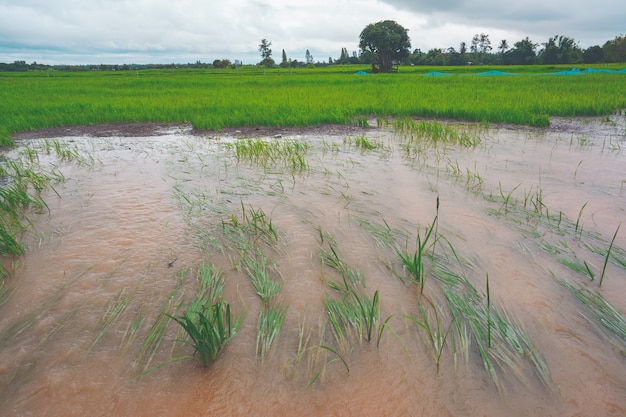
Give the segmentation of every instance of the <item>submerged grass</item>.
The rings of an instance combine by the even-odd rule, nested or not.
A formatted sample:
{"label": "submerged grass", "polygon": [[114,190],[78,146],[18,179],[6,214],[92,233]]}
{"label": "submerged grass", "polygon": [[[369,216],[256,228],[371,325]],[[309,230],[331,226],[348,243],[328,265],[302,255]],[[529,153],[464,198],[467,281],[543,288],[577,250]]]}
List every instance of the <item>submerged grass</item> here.
{"label": "submerged grass", "polygon": [[613,335],[619,340],[623,349],[626,344],[626,317],[597,291],[593,291],[580,285],[574,285],[565,280],[558,280],[558,282],[583,304],[585,313],[579,313],[585,318],[597,329],[605,334]]}
{"label": "submerged grass", "polygon": [[287,313],[288,307],[281,302],[274,302],[262,307],[257,323],[257,333],[256,350],[258,355],[263,358],[268,354],[279,333]]}

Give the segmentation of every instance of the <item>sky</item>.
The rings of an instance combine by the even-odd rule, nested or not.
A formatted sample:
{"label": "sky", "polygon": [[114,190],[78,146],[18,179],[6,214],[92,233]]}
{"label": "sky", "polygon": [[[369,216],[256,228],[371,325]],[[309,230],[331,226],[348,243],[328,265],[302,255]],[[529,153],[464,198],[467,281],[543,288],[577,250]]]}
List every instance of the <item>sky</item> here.
{"label": "sky", "polygon": [[604,43],[626,33],[626,7],[623,0],[520,0],[507,2],[498,0],[178,0],[0,0],[0,62],[9,63],[20,60],[45,64],[126,64],[212,62],[217,59],[238,60],[245,64],[255,64],[261,60],[258,48],[262,39],[270,40],[274,61],[281,62],[283,48],[289,59],[304,61],[308,49],[316,62],[339,58],[342,48],[346,48],[350,54],[358,50],[359,35],[366,25],[384,20],[394,20],[408,30],[412,48],[426,52],[433,48],[458,48],[462,41],[469,45],[474,34],[487,33],[494,51],[503,39],[512,47],[514,43],[527,37],[538,45],[559,34],[572,38],[583,48]]}

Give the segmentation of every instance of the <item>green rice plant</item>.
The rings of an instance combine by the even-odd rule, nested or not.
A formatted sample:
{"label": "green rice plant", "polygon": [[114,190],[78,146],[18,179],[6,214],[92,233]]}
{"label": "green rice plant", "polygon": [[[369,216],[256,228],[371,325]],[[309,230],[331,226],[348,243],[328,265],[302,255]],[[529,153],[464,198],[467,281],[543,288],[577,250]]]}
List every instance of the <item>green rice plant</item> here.
{"label": "green rice plant", "polygon": [[94,157],[90,154],[85,154],[81,153],[76,144],[66,142],[62,142],[58,140],[52,140],[51,144],[47,139],[44,144],[44,148],[49,154],[51,149],[55,150],[56,155],[61,161],[68,162],[73,162],[81,166],[93,167],[94,163]]}
{"label": "green rice plant", "polygon": [[414,252],[410,253],[396,248],[396,252],[404,268],[412,278],[412,280],[419,284],[421,294],[423,292],[425,281],[425,270],[424,266],[427,255],[426,251],[430,246],[435,244],[435,242],[429,242],[432,234],[436,227],[438,218],[437,215],[434,219],[432,224],[427,228],[423,238],[418,228],[416,239],[416,247]]}
{"label": "green rice plant", "polygon": [[[439,306],[434,303],[427,297],[422,294],[418,300],[420,314],[421,320],[411,320],[421,328],[426,334],[433,353],[433,358],[439,372],[439,370],[442,356],[446,342],[452,328],[452,322],[444,332],[442,321],[442,312]],[[426,305],[431,308],[426,309]]]}
{"label": "green rice plant", "polygon": [[372,222],[371,220],[363,218],[358,218],[357,221],[365,230],[369,232],[378,245],[392,249],[396,247],[398,238],[399,236],[406,238],[402,231],[396,229],[392,229],[386,221],[382,219],[383,224],[378,225]]}
{"label": "green rice plant", "polygon": [[326,362],[320,371],[315,374],[311,381],[307,384],[307,389],[311,388],[319,379],[322,374],[326,368],[328,366],[336,362],[341,361],[345,367],[348,373],[349,371],[349,367],[346,361],[341,354],[334,349],[328,346],[324,345],[320,345],[315,348],[327,351],[335,355],[334,358]]}
{"label": "green rice plant", "polygon": [[361,272],[357,269],[352,269],[340,256],[335,247],[337,245],[331,237],[328,245],[328,249],[321,249],[321,253],[320,253],[322,264],[331,267],[340,273],[342,280],[340,283],[332,280],[327,281],[328,285],[332,288],[338,291],[348,291],[356,285],[363,285],[365,288],[365,281]]}
{"label": "green rice plant", "polygon": [[532,342],[520,324],[511,319],[505,310],[501,310],[492,303],[490,284],[486,283],[487,293],[486,297],[480,294],[469,280],[453,271],[444,262],[438,261],[433,264],[433,275],[440,284],[441,291],[451,317],[451,325],[447,331],[451,333],[445,337],[451,341],[453,354],[469,358],[473,346],[476,350],[485,370],[498,389],[503,388],[497,370],[511,372],[523,381],[526,367],[530,367],[548,389],[553,389],[550,372],[543,359],[533,346]]}
{"label": "green rice plant", "polygon": [[603,259],[608,260],[621,269],[626,270],[626,251],[620,247],[615,245],[613,240],[613,244],[608,244],[611,249],[610,253],[606,246],[607,242],[598,236],[588,234],[583,242],[586,248],[592,252],[602,257]]}
{"label": "green rice plant", "polygon": [[158,365],[154,368],[148,370],[148,367],[157,353],[165,335],[168,325],[171,321],[170,316],[176,312],[182,306],[183,302],[179,293],[184,277],[184,271],[177,275],[177,282],[175,287],[168,295],[156,316],[154,323],[150,327],[141,347],[139,352],[134,361],[135,366],[144,361],[144,372],[138,376],[142,376],[165,364]]}
{"label": "green rice plant", "polygon": [[264,243],[270,246],[274,246],[279,240],[279,232],[273,223],[261,208],[255,210],[252,206],[247,211],[242,201],[241,205],[242,209],[242,217],[240,220],[236,215],[232,214],[229,220],[222,220],[222,230],[226,239],[233,243],[238,250],[243,252],[251,246],[258,246],[258,243]]}
{"label": "green rice plant", "polygon": [[242,261],[244,270],[250,279],[254,287],[256,292],[262,300],[264,305],[268,305],[271,299],[278,295],[282,289],[283,284],[273,279],[270,274],[271,265],[268,265],[268,258],[264,256],[258,248],[255,248],[253,254],[244,254]]}
{"label": "green rice plant", "polygon": [[468,131],[467,129],[463,130],[452,125],[445,124],[437,121],[430,121],[422,120],[418,121],[408,118],[402,118],[390,123],[395,132],[402,133],[408,136],[409,140],[407,146],[413,147],[426,141],[435,146],[440,143],[468,147],[473,147],[478,145],[481,141],[480,137],[477,133]]}
{"label": "green rice plant", "polygon": [[283,305],[280,301],[262,306],[257,323],[257,331],[256,350],[258,355],[263,358],[268,354],[281,328],[287,313],[288,307]]}
{"label": "green rice plant", "polygon": [[579,211],[579,212],[575,226],[575,231],[577,232],[579,228],[580,222],[582,215],[584,209],[588,203],[589,202],[585,202]]}
{"label": "green rice plant", "polygon": [[226,144],[227,149],[232,150],[237,163],[245,161],[258,165],[266,169],[280,167],[288,169],[290,173],[302,172],[308,170],[308,164],[306,160],[306,155],[310,147],[308,143],[294,140],[265,140],[258,138],[254,139],[242,139],[235,142]]}
{"label": "green rice plant", "polygon": [[175,317],[168,314],[167,316],[179,324],[186,332],[190,340],[177,339],[177,341],[194,347],[194,354],[190,356],[188,355],[175,358],[177,360],[188,358],[196,360],[206,367],[212,363],[223,349],[226,343],[232,339],[236,334],[238,329],[243,321],[243,314],[232,318],[231,313],[230,305],[222,299],[220,299],[213,304],[208,304],[203,310],[191,312],[186,310],[181,317]]}
{"label": "green rice plant", "polygon": [[0,144],[11,144],[10,135],[16,132],[61,126],[122,122],[161,122],[190,123],[198,130],[219,130],[228,126],[309,126],[329,123],[350,124],[363,124],[365,115],[373,115],[379,120],[408,117],[440,118],[482,122],[523,124],[548,127],[550,116],[607,115],[622,107],[626,91],[621,76],[602,74],[580,77],[422,77],[423,68],[404,67],[391,84],[387,77],[367,77],[356,79],[347,75],[347,69],[292,69],[296,77],[267,77],[255,67],[231,71],[211,70],[210,75],[219,71],[219,76],[207,76],[207,70],[173,70],[166,77],[154,70],[86,73],[64,73],[59,77],[21,76],[17,72],[4,77],[0,103]]}
{"label": "green rice plant", "polygon": [[99,343],[113,325],[118,321],[120,317],[130,304],[134,297],[134,292],[126,292],[125,289],[119,289],[117,296],[110,301],[105,312],[101,318],[100,323],[100,329],[94,341],[91,346],[91,350]]}
{"label": "green rice plant", "polygon": [[347,335],[351,333],[355,334],[359,341],[364,339],[370,343],[374,334],[374,327],[379,318],[379,294],[376,290],[372,298],[363,293],[360,294],[352,290],[344,292],[339,300],[332,298],[327,294],[323,302],[326,309],[333,333],[339,345],[345,348],[347,345]]}
{"label": "green rice plant", "polygon": [[601,287],[605,274],[606,270],[607,264],[609,260],[612,248],[613,248],[614,242],[616,238],[620,228],[621,224],[619,224],[614,234],[608,249],[605,257],[603,266],[599,281],[599,286]]}
{"label": "green rice plant", "polygon": [[362,151],[370,151],[381,148],[384,148],[384,145],[382,143],[378,142],[368,139],[364,133],[360,135],[355,137],[344,137],[343,140],[344,145],[348,144],[354,146]]}
{"label": "green rice plant", "polygon": [[587,320],[598,330],[604,333],[616,336],[622,344],[626,344],[626,317],[597,291],[592,291],[580,285],[576,286],[564,280],[557,280],[562,285],[575,297],[584,305],[586,313],[579,313]]}
{"label": "green rice plant", "polygon": [[213,304],[223,297],[224,283],[224,278],[222,273],[210,262],[203,262],[197,267],[196,276],[198,280],[199,286],[193,299],[189,305],[188,310],[192,312],[201,311],[206,304]]}

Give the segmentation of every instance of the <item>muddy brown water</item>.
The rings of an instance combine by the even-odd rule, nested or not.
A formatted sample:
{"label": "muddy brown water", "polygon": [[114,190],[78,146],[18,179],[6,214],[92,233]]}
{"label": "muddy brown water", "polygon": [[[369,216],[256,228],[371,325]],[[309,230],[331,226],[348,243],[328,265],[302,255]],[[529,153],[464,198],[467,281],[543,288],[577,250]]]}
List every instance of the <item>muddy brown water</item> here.
{"label": "muddy brown water", "polygon": [[[380,128],[353,135],[298,134],[262,138],[268,141],[297,141],[309,144],[304,171],[296,171],[280,163],[263,166],[236,159],[228,144],[243,140],[226,135],[193,135],[181,128],[150,137],[108,137],[66,136],[53,139],[94,158],[90,166],[59,160],[53,153],[39,152],[42,167],[57,166],[66,179],[45,195],[50,212],[30,215],[36,227],[25,256],[5,262],[12,268],[0,313],[0,403],[3,416],[111,416],[308,415],[367,416],[396,415],[429,416],[626,416],[626,341],[603,333],[585,318],[583,306],[557,281],[561,279],[599,292],[623,314],[626,310],[626,270],[609,262],[602,286],[559,262],[556,256],[543,249],[546,241],[585,261],[598,277],[605,259],[585,248],[592,235],[607,248],[619,224],[626,223],[626,125],[624,116],[613,116],[610,122],[595,119],[558,121],[559,130],[456,127],[478,133],[482,143],[469,149],[451,145],[424,146],[419,156],[408,156],[402,146],[408,137]],[[498,368],[498,385],[489,377],[474,345],[466,358],[454,357],[450,343],[444,347],[438,367],[425,333],[398,314],[418,316],[419,288],[393,274],[403,271],[392,251],[377,241],[365,221],[403,231],[401,244],[412,249],[418,229],[422,235],[438,213],[436,254],[451,246],[460,260],[454,264],[483,295],[488,274],[492,302],[522,326],[550,370],[551,387],[544,385],[533,368]],[[261,359],[256,352],[256,324],[261,302],[237,262],[237,251],[210,244],[211,236],[218,239],[221,223],[242,215],[242,206],[247,210],[262,210],[279,232],[279,243],[271,252],[284,286],[280,297],[288,307],[287,318],[269,354]],[[173,357],[192,354],[193,349],[174,340],[185,337],[171,320],[163,320],[166,329],[154,343],[147,343],[163,311],[180,314],[198,286],[193,273],[202,260],[212,262],[225,274],[225,300],[247,314],[240,330],[208,369],[187,358],[142,374]],[[388,317],[397,337],[384,330],[380,343],[354,340],[343,350],[332,337],[322,299],[333,291],[326,282],[337,273],[320,261],[320,231],[331,237],[345,262],[364,276],[367,293],[380,292],[380,323]],[[578,221],[583,232],[557,235],[530,214],[533,201],[551,216],[561,215],[564,230]],[[425,293],[434,294],[436,284],[427,263]],[[357,146],[354,140],[362,134],[378,148],[369,150]],[[626,248],[626,224],[614,241],[615,248]],[[40,150],[48,139],[30,139],[21,144]],[[320,345],[329,346],[341,353],[344,363]],[[297,357],[300,339],[310,350]]]}

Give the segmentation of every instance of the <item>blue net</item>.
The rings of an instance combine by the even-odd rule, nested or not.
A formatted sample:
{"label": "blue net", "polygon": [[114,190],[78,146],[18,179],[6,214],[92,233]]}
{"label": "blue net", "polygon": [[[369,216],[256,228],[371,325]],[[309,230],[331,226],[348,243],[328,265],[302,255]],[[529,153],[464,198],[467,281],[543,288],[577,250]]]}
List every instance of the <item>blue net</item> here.
{"label": "blue net", "polygon": [[454,74],[434,71],[424,74],[426,76],[498,76],[509,76],[532,75],[553,75],[557,76],[572,75],[577,75],[594,73],[615,74],[626,74],[626,68],[621,70],[599,69],[595,69],[591,68],[583,70],[576,68],[571,68],[573,69],[549,73],[536,74],[522,73],[512,73],[494,70],[478,73],[472,73]]}

